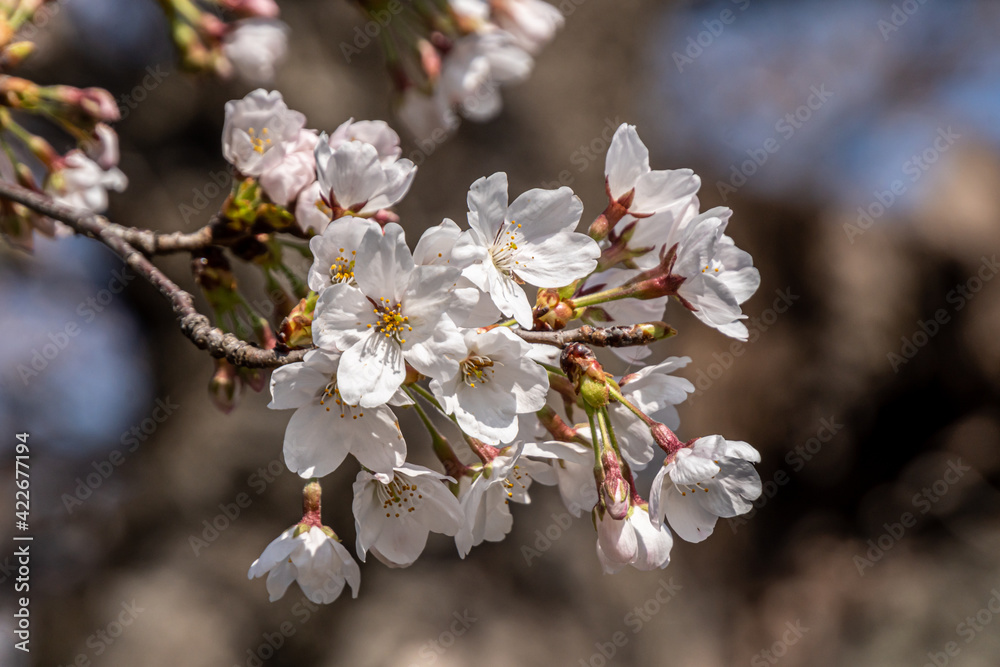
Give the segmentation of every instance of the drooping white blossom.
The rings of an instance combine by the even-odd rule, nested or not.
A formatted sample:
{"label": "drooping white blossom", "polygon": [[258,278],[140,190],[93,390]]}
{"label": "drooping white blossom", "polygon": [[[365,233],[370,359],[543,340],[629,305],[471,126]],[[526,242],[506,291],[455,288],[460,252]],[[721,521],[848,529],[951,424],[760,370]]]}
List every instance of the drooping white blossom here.
{"label": "drooping white blossom", "polygon": [[483,468],[471,483],[462,480],[459,499],[462,505],[464,516],[463,526],[456,536],[456,546],[462,559],[470,552],[472,547],[486,541],[501,542],[512,527],[513,519],[510,513],[509,501],[528,503],[527,489],[531,481],[527,475],[521,472],[519,463],[524,443],[501,448],[493,460]]}
{"label": "drooping white blossom", "polygon": [[381,230],[373,229],[366,232],[359,247],[354,272],[355,287],[346,283],[331,285],[319,295],[313,327],[314,340],[322,347],[342,351],[338,376],[338,386],[344,401],[366,407],[381,405],[390,399],[405,379],[407,362],[419,372],[432,378],[446,378],[456,373],[464,346],[462,335],[448,313],[464,318],[466,302],[454,291],[461,272],[446,266],[416,266],[406,244],[403,229],[393,222]]}
{"label": "drooping white blossom", "polygon": [[649,507],[654,523],[661,525],[664,515],[671,527],[680,537],[690,542],[699,542],[711,535],[719,517],[728,518],[749,512],[753,501],[761,495],[762,487],[759,475],[753,465],[761,460],[759,453],[746,442],[728,440],[718,435],[701,437],[689,447],[683,448],[665,462],[653,482]]}
{"label": "drooping white blossom", "polygon": [[[643,413],[673,430],[677,429],[680,421],[676,406],[684,401],[696,388],[688,379],[671,375],[692,361],[687,357],[669,357],[658,364],[645,367],[627,376],[621,386],[622,396]],[[613,400],[608,407],[609,416],[624,458],[633,469],[642,469],[649,463],[656,447],[648,426],[637,418],[626,406]]]}
{"label": "drooping white blossom", "polygon": [[395,468],[393,477],[387,482],[364,470],[360,471],[354,484],[353,510],[357,527],[357,553],[363,562],[368,550],[385,564],[394,567],[405,567],[411,565],[423,551],[430,531],[454,537],[463,525],[464,514],[458,500],[443,482],[454,480],[422,466],[406,463]]}
{"label": "drooping white blossom", "polygon": [[746,340],[750,332],[742,321],[747,316],[742,313],[741,306],[759,288],[760,276],[749,254],[735,246],[733,240],[724,234],[729,209],[714,209],[694,218],[676,233],[677,254],[673,273],[686,279],[677,290],[678,295],[702,322],[731,337]]}
{"label": "drooping white blossom", "polygon": [[87,157],[81,150],[73,149],[63,159],[63,165],[54,178],[46,185],[46,190],[57,202],[94,213],[104,212],[108,206],[108,190],[123,192],[128,184],[127,178],[121,170],[114,166],[105,171],[97,162]]}
{"label": "drooping white blossom", "polygon": [[274,78],[277,66],[283,61],[287,53],[289,27],[284,22],[267,18],[252,18],[237,21],[223,38],[222,52],[233,66],[238,76],[252,85],[269,84]]}
{"label": "drooping white blossom", "polygon": [[529,358],[530,345],[506,328],[497,328],[484,333],[468,329],[464,336],[465,351],[459,360],[457,373],[451,378],[431,380],[430,387],[446,412],[455,416],[458,424],[466,434],[493,445],[512,442],[518,435],[518,414],[535,412],[545,405],[549,385],[546,370]]}
{"label": "drooping white blossom", "polygon": [[607,512],[597,512],[601,516],[596,520],[598,537],[597,544],[597,555],[605,573],[613,574],[630,565],[636,569],[643,571],[666,568],[670,561],[670,551],[673,545],[673,538],[668,528],[660,523],[654,525],[646,507],[641,504],[630,504],[627,519],[616,520]]}
{"label": "drooping white blossom", "polygon": [[493,19],[499,27],[512,35],[519,46],[529,53],[536,54],[554,38],[556,32],[563,27],[565,20],[561,11],[555,6],[543,0],[489,0]]}
{"label": "drooping white blossom", "polygon": [[532,327],[532,306],[518,280],[544,289],[561,287],[587,275],[594,269],[601,250],[590,237],[574,232],[582,213],[582,203],[567,186],[554,190],[533,189],[521,195],[508,206],[507,175],[501,172],[478,180],[471,186],[468,198],[470,229],[462,234],[453,252],[453,258],[468,265],[462,273],[480,289],[489,293],[497,307],[507,316],[513,316],[522,327]]}
{"label": "drooping white blossom", "polygon": [[307,526],[300,524],[288,529],[266,547],[261,555],[251,566],[248,573],[249,580],[267,575],[266,585],[271,602],[281,599],[291,583],[296,580],[308,599],[317,604],[330,604],[338,598],[346,584],[350,585],[353,597],[357,597],[360,584],[360,568],[345,547],[318,526]]}
{"label": "drooping white blossom", "polygon": [[352,454],[360,463],[377,474],[391,477],[395,468],[405,462],[406,446],[394,414],[387,405],[360,408],[355,401],[345,401],[338,386],[338,368],[343,364],[336,354],[321,350],[312,350],[305,355],[304,361],[286,365],[275,370],[271,376],[272,409],[296,409],[286,429],[284,444],[284,459],[289,469],[305,478],[325,476],[338,468],[348,454]]}
{"label": "drooping white blossom", "polygon": [[227,102],[225,109],[225,121],[223,131],[223,155],[242,175],[258,177],[282,161],[288,148],[297,140],[306,120],[304,115],[287,107],[280,92],[256,89],[241,99]]}

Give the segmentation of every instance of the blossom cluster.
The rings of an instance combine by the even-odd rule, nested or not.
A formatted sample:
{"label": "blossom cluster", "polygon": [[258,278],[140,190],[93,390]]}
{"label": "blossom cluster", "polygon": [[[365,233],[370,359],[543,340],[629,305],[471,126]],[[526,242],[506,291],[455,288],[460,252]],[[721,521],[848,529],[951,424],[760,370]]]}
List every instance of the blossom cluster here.
{"label": "blossom cluster", "polygon": [[[402,3],[399,14],[386,23],[387,41],[386,58],[391,78],[398,93],[400,119],[419,140],[431,138],[437,141],[456,128],[461,116],[480,123],[494,118],[501,110],[500,86],[523,82],[529,77],[534,65],[534,57],[564,24],[564,16],[555,6],[543,0],[447,0],[414,10]],[[379,12],[368,7],[377,3],[360,2],[371,19]]]}
{"label": "blossom cluster", "polygon": [[[364,562],[369,554],[390,567],[407,567],[421,555],[431,532],[452,537],[462,558],[483,541],[501,541],[512,528],[511,503],[529,504],[531,483],[555,486],[574,515],[591,510],[597,532],[597,556],[606,573],[630,566],[644,570],[667,566],[674,533],[693,543],[710,536],[717,519],[745,513],[761,490],[752,446],[715,435],[680,442],[678,408],[694,387],[676,374],[691,361],[679,356],[645,366],[646,344],[675,332],[661,321],[671,295],[703,322],[728,335],[746,339],[741,305],[760,284],[751,259],[724,233],[732,213],[727,208],[699,212],[699,179],[690,170],[654,171],[633,125],[619,127],[605,163],[608,207],[583,234],[578,229],[584,206],[570,188],[529,190],[511,199],[505,172],[479,178],[469,187],[464,225],[448,219],[426,229],[411,248],[392,208],[407,194],[418,168],[401,154],[399,137],[385,122],[349,120],[329,134],[306,128],[304,115],[287,107],[279,93],[259,90],[227,105],[222,152],[242,177],[256,182],[270,204],[294,214],[295,234],[309,239],[308,295],[281,328],[288,345],[309,348],[302,361],[280,367],[270,376],[271,408],[293,411],[284,436],[283,455],[288,468],[307,480],[303,520],[273,541],[250,569],[249,577],[266,576],[272,599],[280,597],[294,579],[313,601],[330,602],[349,584],[356,596],[361,576],[352,556],[319,518],[319,481],[353,459],[359,469],[353,486],[357,557]],[[588,344],[560,342],[555,335],[572,321],[613,326],[617,338],[593,339],[630,358],[634,371],[622,377],[606,373]],[[436,468],[413,463],[396,415],[402,410],[415,410],[429,431]],[[666,453],[647,500],[638,491],[633,473],[653,463],[657,449]],[[441,421],[459,438],[443,436]]]}

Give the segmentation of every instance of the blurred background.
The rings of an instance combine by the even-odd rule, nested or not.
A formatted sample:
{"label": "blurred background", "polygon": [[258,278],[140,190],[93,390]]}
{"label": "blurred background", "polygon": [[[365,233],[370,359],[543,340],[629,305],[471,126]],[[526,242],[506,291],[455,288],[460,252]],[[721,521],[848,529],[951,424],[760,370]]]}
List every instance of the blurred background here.
{"label": "blurred background", "polygon": [[[293,585],[282,600],[269,604],[262,580],[247,581],[245,571],[269,541],[298,518],[301,484],[280,461],[287,413],[266,411],[267,395],[248,393],[237,410],[225,417],[206,400],[211,360],[180,335],[163,300],[100,245],[84,238],[40,243],[34,256],[0,252],[0,434],[3,508],[13,499],[13,432],[32,433],[32,653],[26,657],[3,640],[0,665],[511,665],[997,665],[1000,650],[1000,300],[1000,79],[1000,5],[985,1],[925,2],[562,0],[566,27],[540,56],[530,81],[504,90],[505,112],[486,126],[465,122],[450,141],[422,149],[405,137],[404,152],[422,163],[414,187],[398,209],[411,241],[444,217],[464,220],[466,188],[479,176],[506,170],[513,194],[563,180],[585,201],[585,225],[604,209],[603,162],[610,137],[620,122],[636,123],[656,169],[690,167],[702,176],[701,204],[734,208],[729,234],[756,259],[763,285],[747,304],[751,341],[734,344],[672,304],[666,317],[682,334],[656,346],[657,355],[686,355],[697,394],[680,407],[682,439],[716,432],[757,446],[765,492],[749,517],[720,521],[713,537],[696,546],[677,540],[667,570],[602,575],[589,517],[568,521],[555,489],[534,486],[531,506],[514,506],[514,528],[504,543],[480,545],[462,562],[451,539],[433,534],[423,557],[407,572],[363,564],[361,594],[318,609]],[[121,101],[122,168],[131,180],[126,194],[112,196],[111,220],[161,230],[192,230],[206,223],[229,187],[220,147],[224,102],[248,93],[246,84],[199,79],[176,71],[162,16],[149,0],[66,0],[43,31],[26,75],[40,82],[106,86]],[[317,128],[331,130],[349,117],[393,119],[382,55],[374,43],[346,63],[341,48],[364,22],[350,3],[333,0],[282,0],[283,19],[293,28],[290,54],[273,86]],[[356,471],[346,465],[325,482],[325,520],[353,547],[350,485]],[[9,638],[12,608],[10,560],[0,560],[0,627]],[[401,414],[413,459],[426,463],[427,445],[413,415]],[[182,287],[194,291],[186,259],[178,255],[157,261]],[[647,491],[653,467],[638,482]]]}

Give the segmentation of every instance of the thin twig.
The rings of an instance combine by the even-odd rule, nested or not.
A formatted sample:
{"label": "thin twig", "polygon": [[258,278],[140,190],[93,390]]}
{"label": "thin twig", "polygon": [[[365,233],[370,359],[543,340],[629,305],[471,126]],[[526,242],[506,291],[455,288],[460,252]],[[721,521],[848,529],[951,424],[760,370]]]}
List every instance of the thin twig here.
{"label": "thin twig", "polygon": [[179,321],[181,331],[199,348],[208,350],[213,357],[222,358],[237,366],[252,368],[276,367],[301,360],[307,350],[280,351],[263,349],[212,326],[208,318],[196,310],[193,296],[176,285],[127,239],[131,239],[140,244],[147,242],[146,248],[173,247],[180,251],[181,247],[192,242],[191,235],[168,235],[164,238],[174,239],[165,245],[163,241],[156,241],[153,234],[112,224],[103,217],[56,203],[47,197],[22,187],[0,180],[0,197],[17,202],[37,212],[61,221],[78,233],[99,240],[122,259],[128,267],[146,280],[167,299]]}

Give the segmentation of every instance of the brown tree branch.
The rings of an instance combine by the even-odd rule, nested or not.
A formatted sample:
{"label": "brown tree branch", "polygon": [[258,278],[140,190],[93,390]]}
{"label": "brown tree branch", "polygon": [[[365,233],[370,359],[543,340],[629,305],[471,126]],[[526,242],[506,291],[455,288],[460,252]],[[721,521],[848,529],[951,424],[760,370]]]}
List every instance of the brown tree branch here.
{"label": "brown tree branch", "polygon": [[237,366],[252,368],[276,367],[301,360],[307,350],[295,350],[288,352],[263,349],[210,325],[209,319],[194,308],[194,297],[173,282],[133,245],[132,241],[152,254],[159,248],[165,253],[204,247],[211,240],[210,231],[201,230],[192,234],[174,234],[158,237],[153,232],[124,227],[109,222],[103,217],[54,202],[50,198],[17,185],[0,180],[0,197],[17,202],[37,212],[65,223],[77,233],[91,237],[103,243],[122,259],[128,267],[144,278],[167,299],[179,321],[181,331],[199,348],[208,350],[213,357],[222,358]]}
{"label": "brown tree branch", "polygon": [[19,203],[36,212],[69,225],[78,233],[97,238],[94,232],[79,228],[80,221],[90,220],[100,227],[105,234],[120,238],[134,248],[148,255],[164,254],[190,251],[203,248],[216,242],[214,225],[208,225],[190,233],[178,232],[164,234],[148,230],[122,226],[111,222],[102,216],[61,204],[42,194],[15,184],[0,180],[0,197]]}
{"label": "brown tree branch", "polygon": [[649,344],[660,339],[676,335],[676,330],[661,321],[648,323],[600,328],[584,325],[577,329],[552,332],[534,331],[512,328],[513,332],[529,343],[545,344],[562,347],[572,343],[582,343],[599,347],[625,347]]}

